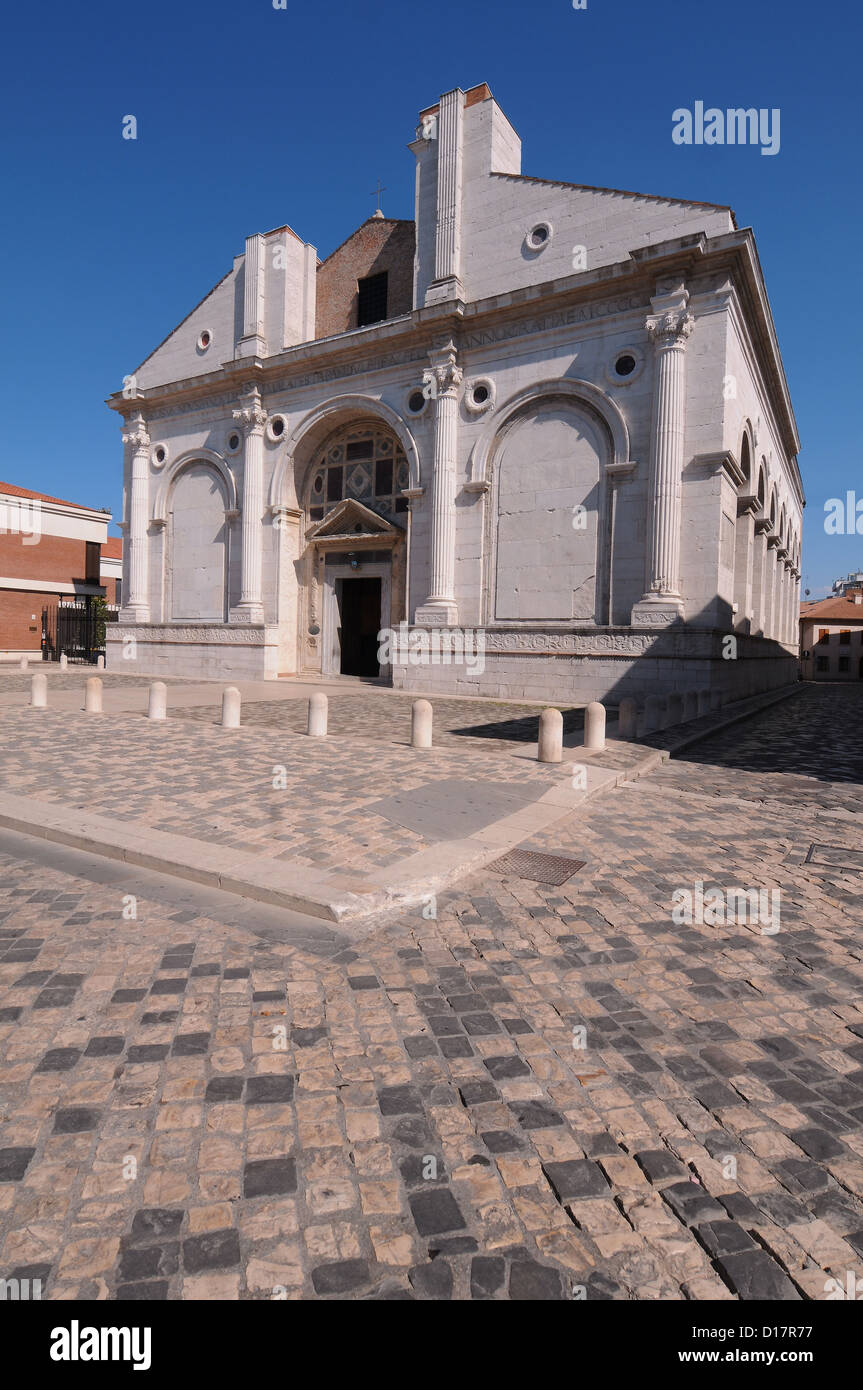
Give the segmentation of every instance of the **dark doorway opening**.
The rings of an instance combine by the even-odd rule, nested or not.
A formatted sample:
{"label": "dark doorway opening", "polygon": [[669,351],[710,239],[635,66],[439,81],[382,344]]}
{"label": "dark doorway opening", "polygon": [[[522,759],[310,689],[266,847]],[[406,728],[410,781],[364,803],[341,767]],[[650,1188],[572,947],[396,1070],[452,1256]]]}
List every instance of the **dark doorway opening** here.
{"label": "dark doorway opening", "polygon": [[375,677],[379,676],[378,639],[381,623],[381,577],[365,577],[347,578],[340,581],[340,649],[341,653],[340,672],[349,675]]}

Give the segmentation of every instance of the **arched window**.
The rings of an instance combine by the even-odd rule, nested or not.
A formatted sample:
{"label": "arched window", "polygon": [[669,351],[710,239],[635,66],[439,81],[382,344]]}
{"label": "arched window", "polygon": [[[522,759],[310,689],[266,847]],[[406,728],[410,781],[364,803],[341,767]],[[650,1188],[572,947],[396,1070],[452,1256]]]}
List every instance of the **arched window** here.
{"label": "arched window", "polygon": [[408,499],[401,495],[410,484],[408,463],[400,443],[391,431],[378,423],[368,422],[342,428],[333,434],[316,453],[310,472],[305,499],[310,522],[315,523],[346,499],[355,499],[387,519],[408,511]]}
{"label": "arched window", "polygon": [[744,476],[744,481],[741,487],[743,492],[748,492],[751,475],[751,454],[749,440],[748,431],[744,431],[741,449],[741,458],[740,462],[741,470]]}

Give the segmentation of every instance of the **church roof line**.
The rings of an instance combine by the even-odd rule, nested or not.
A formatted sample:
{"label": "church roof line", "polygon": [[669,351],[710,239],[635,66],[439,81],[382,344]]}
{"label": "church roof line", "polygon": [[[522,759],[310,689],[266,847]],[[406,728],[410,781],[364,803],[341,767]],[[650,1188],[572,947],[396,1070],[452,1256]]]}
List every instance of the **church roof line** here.
{"label": "church roof line", "polygon": [[737,229],[736,215],[730,206],[702,200],[687,199],[669,195],[654,194],[601,186],[596,186],[520,174],[514,174],[503,171],[492,171],[490,176],[553,186],[570,188],[576,190],[610,194],[699,207],[704,207],[727,211],[731,214],[735,229]]}

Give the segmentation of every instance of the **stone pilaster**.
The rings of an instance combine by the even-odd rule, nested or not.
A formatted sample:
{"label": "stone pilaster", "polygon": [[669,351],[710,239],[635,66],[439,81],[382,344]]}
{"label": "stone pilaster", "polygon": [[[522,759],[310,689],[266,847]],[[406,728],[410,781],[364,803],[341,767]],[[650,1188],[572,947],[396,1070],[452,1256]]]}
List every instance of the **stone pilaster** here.
{"label": "stone pilaster", "polygon": [[244,318],[243,335],[236,349],[236,357],[262,357],[267,355],[267,347],[264,335],[264,302],[265,246],[264,238],[257,234],[246,238],[244,266]]}
{"label": "stone pilaster", "polygon": [[756,625],[755,608],[755,520],[759,507],[756,497],[744,497],[739,500],[735,539],[735,562],[734,599],[737,609],[734,625],[737,630],[746,633],[754,631]]}
{"label": "stone pilaster", "polygon": [[456,460],[458,437],[458,395],[463,373],[457,364],[455,344],[451,341],[429,355],[433,366],[423,374],[426,388],[435,402],[435,436],[432,490],[431,561],[431,589],[425,603],[416,610],[415,622],[425,625],[444,625],[458,623],[458,614],[454,594],[455,554],[455,512]]}
{"label": "stone pilaster", "polygon": [[139,411],[132,416],[128,429],[122,435],[124,447],[129,451],[129,473],[130,483],[127,496],[126,543],[128,561],[120,620],[124,622],[145,623],[150,621],[148,581],[149,574],[148,555],[149,466],[150,438],[143,415]]}
{"label": "stone pilaster", "polygon": [[456,89],[441,97],[438,120],[437,207],[435,252],[435,276],[426,293],[426,304],[464,298],[464,291],[461,279],[461,234],[463,179],[463,139],[465,94]]}
{"label": "stone pilaster", "polygon": [[651,470],[651,498],[647,553],[647,587],[641,601],[633,607],[632,624],[640,626],[665,626],[686,616],[679,576],[682,475],[685,423],[685,348],[695,320],[687,311],[689,296],[682,283],[652,299],[653,314],[646,320],[646,329],[655,346],[656,361]]}
{"label": "stone pilaster", "polygon": [[238,605],[230,611],[230,622],[235,623],[263,623],[262,582],[263,470],[264,429],[268,415],[262,407],[257,387],[246,394],[242,408],[233,411],[233,416],[245,434],[243,481],[241,570],[241,596]]}

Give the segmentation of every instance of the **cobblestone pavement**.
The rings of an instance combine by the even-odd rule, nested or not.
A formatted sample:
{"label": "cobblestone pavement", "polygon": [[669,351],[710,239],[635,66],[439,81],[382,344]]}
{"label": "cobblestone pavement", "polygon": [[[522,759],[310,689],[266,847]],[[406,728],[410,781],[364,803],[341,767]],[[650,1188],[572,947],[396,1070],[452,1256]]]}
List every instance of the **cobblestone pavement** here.
{"label": "cobblestone pavement", "polygon": [[[383,804],[392,793],[460,800],[481,796],[492,821],[539,798],[561,777],[561,771],[524,756],[506,758],[500,745],[471,739],[468,747],[451,746],[420,752],[404,746],[342,736],[320,740],[267,727],[222,731],[209,710],[207,721],[173,718],[158,724],[137,715],[86,715],[82,711],[7,709],[0,724],[0,762],[5,790],[44,801],[65,803],[95,813],[269,857],[294,859],[309,865],[367,870],[390,865],[442,838],[397,822],[398,807]],[[462,813],[453,805],[454,835]],[[379,696],[375,708],[386,711],[389,705]]]}
{"label": "cobblestone pavement", "polygon": [[[45,869],[37,851],[2,849],[0,954],[0,1274],[44,1279],[47,1298],[408,1298],[825,1299],[832,1280],[863,1279],[863,955],[860,808],[861,691],[823,686],[712,739],[643,781],[618,789],[529,842],[529,849],[587,861],[562,888],[485,871],[438,900],[436,919],[405,915],[351,949],[330,932],[319,943],[232,921],[212,906],[190,907],[190,886],[142,887],[115,865],[97,881],[69,852]],[[757,921],[675,923],[672,894],[695,886],[781,890],[781,930],[774,935]],[[124,896],[137,895],[137,921],[123,920]],[[815,758],[806,772],[789,739]]]}

